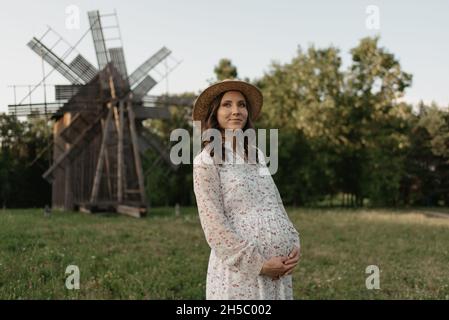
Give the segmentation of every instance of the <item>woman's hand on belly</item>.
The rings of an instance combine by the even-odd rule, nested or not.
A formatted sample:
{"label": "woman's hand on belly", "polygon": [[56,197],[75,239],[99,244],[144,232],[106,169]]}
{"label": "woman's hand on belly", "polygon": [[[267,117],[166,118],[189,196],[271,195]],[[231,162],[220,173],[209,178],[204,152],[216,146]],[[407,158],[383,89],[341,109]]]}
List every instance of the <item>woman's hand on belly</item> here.
{"label": "woman's hand on belly", "polygon": [[300,247],[295,247],[291,252],[289,255],[289,258],[284,263],[287,268],[287,270],[282,276],[288,275],[292,273],[294,269],[297,265],[300,259],[301,254],[300,253]]}
{"label": "woman's hand on belly", "polygon": [[282,256],[275,256],[266,261],[265,262],[260,273],[262,275],[268,276],[272,278],[273,280],[277,279],[289,270],[287,266],[283,263],[288,260],[288,257]]}

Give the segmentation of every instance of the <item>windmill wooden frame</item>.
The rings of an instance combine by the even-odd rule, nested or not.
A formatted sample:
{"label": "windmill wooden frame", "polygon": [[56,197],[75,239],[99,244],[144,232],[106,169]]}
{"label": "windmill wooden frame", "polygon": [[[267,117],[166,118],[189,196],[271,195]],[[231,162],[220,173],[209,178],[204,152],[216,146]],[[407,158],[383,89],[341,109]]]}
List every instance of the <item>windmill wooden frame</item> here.
{"label": "windmill wooden frame", "polygon": [[[27,45],[72,84],[56,86],[55,96],[57,101],[65,101],[62,106],[51,116],[55,122],[53,128],[53,161],[51,166],[42,176],[52,183],[52,207],[65,210],[77,209],[87,212],[102,210],[115,211],[136,217],[140,217],[146,214],[149,204],[146,196],[141,158],[147,148],[152,146],[173,169],[177,168],[169,161],[168,152],[142,124],[143,120],[150,118],[164,119],[170,116],[167,107],[146,106],[147,94],[158,82],[148,73],[171,54],[165,46],[148,59],[132,73],[128,75],[122,46],[108,48],[102,25],[102,15],[97,11],[90,11],[88,16],[98,64],[98,70],[79,53],[71,62],[66,62],[65,56],[59,56],[49,47],[44,44],[43,38],[33,38]],[[24,115],[27,105],[21,103],[9,106],[9,110],[19,115]],[[194,101],[175,101],[171,99],[170,104],[190,104]],[[120,34],[117,17],[114,11],[116,22],[111,28],[117,28]],[[44,115],[48,109],[46,101]]]}

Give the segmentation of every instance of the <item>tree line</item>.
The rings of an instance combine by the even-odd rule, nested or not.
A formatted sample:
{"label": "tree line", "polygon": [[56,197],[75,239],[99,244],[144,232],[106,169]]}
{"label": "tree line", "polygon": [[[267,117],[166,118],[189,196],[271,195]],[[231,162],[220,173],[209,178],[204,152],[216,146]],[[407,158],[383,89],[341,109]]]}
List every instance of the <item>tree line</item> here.
{"label": "tree line", "polygon": [[[350,51],[351,63],[343,69],[340,51],[337,47],[298,49],[294,58],[286,63],[272,62],[267,72],[255,79],[241,78],[258,86],[264,94],[263,112],[255,124],[257,128],[279,128],[279,168],[274,178],[286,205],[303,206],[332,205],[350,206],[449,206],[449,108],[421,102],[416,108],[402,99],[406,91],[412,84],[412,75],[403,70],[397,58],[385,48],[380,46],[378,37],[360,39],[359,44]],[[20,122],[14,117],[2,114],[0,118],[0,200],[2,205],[12,207],[41,206],[50,203],[50,185],[40,177],[48,165],[50,154],[45,148],[51,138],[51,124],[42,119]],[[192,165],[183,165],[173,172],[167,165],[157,160],[159,155],[149,152],[143,160],[149,205],[193,205],[195,200],[192,188]],[[191,107],[170,106],[171,120],[146,120],[145,125],[158,136],[168,149],[174,144],[169,138],[171,131],[177,127],[192,131]],[[215,77],[210,82],[230,78],[240,79],[237,67],[227,58],[220,60],[214,69]],[[176,96],[195,96],[200,92],[187,92]]]}

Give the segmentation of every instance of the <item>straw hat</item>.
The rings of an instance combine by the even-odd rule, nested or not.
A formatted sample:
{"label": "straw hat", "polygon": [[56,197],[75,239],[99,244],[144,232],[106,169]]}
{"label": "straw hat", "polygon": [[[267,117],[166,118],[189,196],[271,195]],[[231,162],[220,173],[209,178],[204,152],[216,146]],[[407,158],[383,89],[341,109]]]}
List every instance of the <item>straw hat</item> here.
{"label": "straw hat", "polygon": [[210,86],[203,91],[195,101],[193,109],[193,121],[199,121],[204,120],[207,115],[210,105],[215,98],[222,93],[228,91],[239,91],[244,94],[251,108],[252,120],[255,120],[259,115],[263,102],[263,97],[261,91],[255,86],[247,82],[238,80],[226,79]]}

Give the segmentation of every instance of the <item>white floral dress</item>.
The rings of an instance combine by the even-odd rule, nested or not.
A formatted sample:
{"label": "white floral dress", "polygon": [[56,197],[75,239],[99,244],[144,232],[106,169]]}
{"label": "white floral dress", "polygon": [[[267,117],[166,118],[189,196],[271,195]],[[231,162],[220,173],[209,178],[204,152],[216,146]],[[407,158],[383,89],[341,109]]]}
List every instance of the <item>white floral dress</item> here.
{"label": "white floral dress", "polygon": [[[193,171],[194,187],[201,224],[207,241],[211,249],[207,274],[206,299],[247,299],[258,300],[293,299],[291,274],[276,280],[260,274],[264,262],[274,256],[287,256],[295,246],[300,247],[299,234],[288,217],[276,186],[265,164],[265,159],[259,149],[259,164],[233,163],[214,164],[209,153],[210,149],[206,148],[195,157]],[[228,146],[225,150],[228,156],[234,154]]]}

